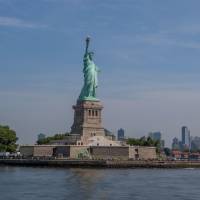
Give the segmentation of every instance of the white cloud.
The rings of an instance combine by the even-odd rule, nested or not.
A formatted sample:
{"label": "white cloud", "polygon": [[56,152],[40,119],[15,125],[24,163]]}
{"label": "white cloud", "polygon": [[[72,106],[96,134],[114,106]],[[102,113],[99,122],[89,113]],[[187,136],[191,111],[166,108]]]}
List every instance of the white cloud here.
{"label": "white cloud", "polygon": [[25,28],[43,28],[47,26],[45,25],[36,24],[34,23],[25,21],[17,18],[11,17],[6,17],[0,16],[0,26],[14,27]]}

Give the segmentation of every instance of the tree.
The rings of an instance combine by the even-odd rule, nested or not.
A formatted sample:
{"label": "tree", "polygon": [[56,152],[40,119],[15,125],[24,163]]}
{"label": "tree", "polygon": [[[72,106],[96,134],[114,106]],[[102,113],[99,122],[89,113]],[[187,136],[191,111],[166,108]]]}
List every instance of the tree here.
{"label": "tree", "polygon": [[171,149],[166,147],[165,149],[164,147],[164,151],[166,156],[170,156],[171,154]]}
{"label": "tree", "polygon": [[144,136],[138,139],[136,138],[130,138],[127,140],[127,144],[131,145],[140,146],[152,146],[156,147],[156,150],[158,154],[160,151],[160,141],[158,140],[154,140],[150,137],[146,137]]}
{"label": "tree", "polygon": [[154,146],[158,147],[159,143],[160,142],[156,140],[152,140],[152,138],[150,137],[145,138],[147,137],[142,137],[138,139],[136,138],[130,138],[127,140],[127,144],[131,145],[146,146]]}
{"label": "tree", "polygon": [[67,135],[68,137],[69,133],[64,133],[66,134],[55,134],[54,136],[50,136],[39,140],[37,142],[38,145],[47,144],[49,144],[51,141],[56,140],[63,140]]}
{"label": "tree", "polygon": [[16,132],[13,130],[8,127],[10,126],[4,126],[0,125],[0,151],[3,152],[15,152],[17,147],[16,141],[19,139],[16,137]]}

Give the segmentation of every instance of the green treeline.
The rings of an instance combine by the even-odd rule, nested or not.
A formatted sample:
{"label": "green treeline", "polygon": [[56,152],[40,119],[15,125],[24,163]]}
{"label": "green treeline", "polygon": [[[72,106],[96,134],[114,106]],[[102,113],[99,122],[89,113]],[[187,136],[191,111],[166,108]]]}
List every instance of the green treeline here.
{"label": "green treeline", "polygon": [[17,135],[16,137],[16,132],[13,130],[9,128],[11,127],[7,126],[4,126],[0,125],[0,152],[15,152],[17,147],[16,141],[18,140]]}
{"label": "green treeline", "polygon": [[150,137],[140,137],[142,138],[137,139],[139,138],[130,138],[127,140],[127,144],[131,145],[140,146],[149,146],[156,147],[158,151],[160,148],[160,141],[158,140],[154,140]]}
{"label": "green treeline", "polygon": [[37,144],[40,145],[45,144],[49,144],[51,141],[56,140],[62,140],[66,137],[65,136],[69,135],[69,133],[64,133],[66,134],[56,134],[53,136],[46,137],[37,141]]}

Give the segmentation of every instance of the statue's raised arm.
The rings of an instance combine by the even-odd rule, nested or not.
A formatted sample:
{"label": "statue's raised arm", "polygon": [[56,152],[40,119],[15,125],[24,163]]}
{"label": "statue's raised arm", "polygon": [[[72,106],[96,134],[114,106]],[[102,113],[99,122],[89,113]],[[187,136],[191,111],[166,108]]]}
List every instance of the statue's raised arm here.
{"label": "statue's raised arm", "polygon": [[86,45],[85,54],[88,54],[89,42],[90,42],[90,38],[89,35],[86,39]]}

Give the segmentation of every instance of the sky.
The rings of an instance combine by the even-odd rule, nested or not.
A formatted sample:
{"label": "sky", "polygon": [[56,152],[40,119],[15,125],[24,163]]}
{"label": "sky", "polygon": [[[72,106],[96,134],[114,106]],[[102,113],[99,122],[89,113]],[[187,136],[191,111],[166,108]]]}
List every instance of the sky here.
{"label": "sky", "polygon": [[161,131],[167,145],[170,146],[173,137],[181,138],[181,126],[186,125],[190,129],[193,136],[200,136],[200,92],[200,23],[199,0],[169,0],[165,1],[157,0],[33,0],[0,0],[0,124],[7,125],[16,130],[20,144],[33,144],[37,139],[37,134],[42,133],[49,135],[69,131],[73,121],[73,112],[72,107],[76,102],[83,84],[82,62],[85,44],[85,39],[88,34],[91,38],[90,50],[95,52],[94,62],[101,70],[99,77],[98,97],[104,105],[103,114],[103,126],[116,134],[118,128],[124,128],[126,136],[133,137],[141,137],[152,131]]}

